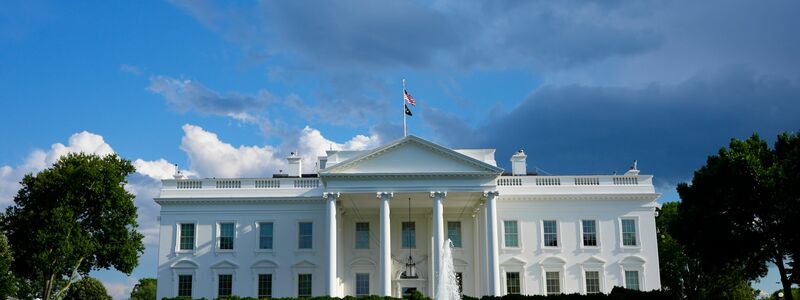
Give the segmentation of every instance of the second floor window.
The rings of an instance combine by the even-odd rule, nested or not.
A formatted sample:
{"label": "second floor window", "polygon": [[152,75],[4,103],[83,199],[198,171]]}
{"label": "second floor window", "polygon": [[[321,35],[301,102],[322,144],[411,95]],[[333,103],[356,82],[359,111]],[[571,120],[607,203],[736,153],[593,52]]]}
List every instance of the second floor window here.
{"label": "second floor window", "polygon": [[513,247],[511,248],[519,247],[518,230],[517,221],[504,221],[504,243],[505,247]]}
{"label": "second floor window", "polygon": [[624,246],[637,246],[636,228],[635,219],[622,219],[622,238]]}
{"label": "second floor window", "polygon": [[595,220],[582,220],[583,240],[583,246],[597,246],[597,228]]}
{"label": "second floor window", "polygon": [[273,249],[273,223],[269,222],[265,222],[263,223],[259,223],[259,249]]}
{"label": "second floor window", "polygon": [[232,250],[234,246],[234,223],[219,223],[219,249],[226,250]]}
{"label": "second floor window", "polygon": [[195,230],[195,224],[189,223],[180,224],[180,231],[179,250],[194,250]]}
{"label": "second floor window", "polygon": [[298,235],[298,249],[312,249],[313,241],[313,228],[311,222],[300,222],[298,228],[299,226]]}
{"label": "second floor window", "polygon": [[545,247],[558,247],[558,233],[557,222],[554,220],[544,220],[543,223],[543,235],[544,233],[543,241]]}
{"label": "second floor window", "polygon": [[411,249],[416,248],[415,229],[415,222],[402,222],[402,248]]}
{"label": "second floor window", "polygon": [[453,247],[457,248],[461,248],[462,247],[461,236],[461,222],[457,221],[452,221],[447,223],[447,234],[448,238],[452,241],[453,245]]}
{"label": "second floor window", "polygon": [[355,244],[356,249],[369,249],[369,223],[365,222],[357,222],[356,225],[356,246]]}

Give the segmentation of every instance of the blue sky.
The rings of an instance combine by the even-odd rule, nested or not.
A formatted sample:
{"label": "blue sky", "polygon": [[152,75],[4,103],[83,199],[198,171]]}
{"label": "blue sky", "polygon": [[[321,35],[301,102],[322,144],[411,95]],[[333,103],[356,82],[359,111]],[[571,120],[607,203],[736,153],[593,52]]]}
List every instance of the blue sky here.
{"label": "blue sky", "polygon": [[[634,158],[645,173],[654,174],[663,201],[678,200],[673,186],[691,178],[692,171],[732,137],[744,138],[755,132],[771,141],[780,132],[800,129],[800,40],[797,2],[696,1],[529,1],[483,2],[450,1],[253,1],[232,3],[208,1],[83,1],[79,3],[11,0],[0,2],[0,207],[9,204],[22,174],[43,169],[61,154],[72,151],[115,152],[134,161],[138,171],[129,181],[140,208],[140,224],[149,237],[147,250],[132,278],[155,276],[155,219],[158,209],[152,202],[160,178],[170,175],[172,162],[198,177],[267,176],[283,167],[283,158],[294,149],[310,159],[327,148],[362,149],[388,142],[402,135],[401,78],[419,103],[409,124],[411,133],[449,146],[497,148],[497,162],[508,169],[508,156],[521,147],[528,153],[529,167],[551,174],[605,174],[624,171]],[[127,293],[133,280],[115,271],[96,272],[118,299]],[[771,291],[778,288],[774,274],[757,285]]]}

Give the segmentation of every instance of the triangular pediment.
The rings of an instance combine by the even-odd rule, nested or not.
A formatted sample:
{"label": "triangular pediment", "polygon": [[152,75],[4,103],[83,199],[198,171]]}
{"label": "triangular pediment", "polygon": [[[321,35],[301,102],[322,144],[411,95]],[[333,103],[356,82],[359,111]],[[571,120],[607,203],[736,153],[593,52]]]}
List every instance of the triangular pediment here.
{"label": "triangular pediment", "polygon": [[433,175],[439,174],[446,175],[500,175],[503,170],[495,166],[415,136],[408,136],[355,157],[319,172],[321,176],[354,175]]}
{"label": "triangular pediment", "polygon": [[212,265],[211,266],[212,269],[234,269],[238,268],[238,265],[229,260],[225,259],[223,260],[218,262]]}

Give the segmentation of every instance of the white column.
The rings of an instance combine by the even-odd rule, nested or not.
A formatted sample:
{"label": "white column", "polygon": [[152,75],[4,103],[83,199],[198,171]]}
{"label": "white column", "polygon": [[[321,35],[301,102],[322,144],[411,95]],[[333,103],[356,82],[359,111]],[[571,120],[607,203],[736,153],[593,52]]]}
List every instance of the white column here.
{"label": "white column", "polygon": [[438,281],[441,268],[441,250],[444,244],[444,233],[443,206],[443,201],[446,196],[446,192],[435,191],[430,193],[430,196],[433,200],[432,206],[433,210],[433,227],[432,225],[434,239],[433,252],[433,258],[432,262],[434,267],[434,272],[432,280],[434,288],[432,295],[437,295]]}
{"label": "white column", "polygon": [[382,192],[377,194],[377,197],[381,200],[380,207],[380,272],[379,276],[380,280],[380,295],[385,296],[391,296],[391,273],[392,269],[391,250],[390,219],[390,210],[389,203],[394,194],[391,193]]}
{"label": "white column", "polygon": [[491,296],[500,296],[500,288],[499,253],[497,222],[496,202],[499,195],[497,191],[484,192],[484,196],[486,199],[485,205],[486,213],[486,235],[488,272],[487,281],[488,293]]}
{"label": "white column", "polygon": [[336,203],[339,193],[330,193],[326,192],[323,195],[326,200],[326,221],[328,232],[327,236],[328,258],[329,265],[328,268],[328,272],[327,293],[332,297],[338,296],[337,257],[337,212]]}

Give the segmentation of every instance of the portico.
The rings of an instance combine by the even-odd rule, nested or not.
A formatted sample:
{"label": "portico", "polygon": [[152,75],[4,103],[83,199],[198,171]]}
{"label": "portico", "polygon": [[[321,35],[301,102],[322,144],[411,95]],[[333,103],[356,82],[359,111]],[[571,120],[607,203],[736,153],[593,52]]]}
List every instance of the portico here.
{"label": "portico", "polygon": [[[401,285],[422,284],[426,295],[435,295],[436,279],[438,275],[442,246],[447,238],[446,227],[446,217],[454,218],[453,225],[461,229],[466,222],[471,225],[469,232],[483,232],[481,236],[487,238],[485,242],[476,243],[474,235],[462,238],[474,246],[470,251],[459,251],[459,255],[469,254],[466,265],[474,270],[478,266],[474,264],[477,245],[492,245],[491,240],[497,238],[496,228],[489,218],[496,217],[495,203],[497,196],[495,181],[502,171],[497,167],[450,149],[410,136],[400,143],[390,144],[332,166],[328,165],[319,174],[327,188],[326,225],[330,233],[327,244],[329,257],[336,258],[337,249],[347,250],[352,245],[341,245],[337,228],[344,225],[337,222],[337,215],[344,214],[351,223],[361,220],[362,226],[372,225],[366,220],[377,214],[378,265],[376,277],[378,295],[393,296],[402,296]],[[343,295],[340,284],[347,275],[336,271],[349,262],[339,259],[328,259],[328,290],[331,295]],[[375,254],[368,251],[355,251],[343,256],[351,261],[371,258]],[[418,277],[410,278],[402,274],[409,257],[420,272]],[[487,247],[484,251],[497,262],[496,248]],[[499,282],[498,272],[489,271],[489,282]],[[429,242],[422,238],[419,246],[410,240],[419,237],[430,237]],[[417,219],[424,219],[425,228],[417,227]],[[479,224],[491,224],[478,229]],[[479,222],[475,221],[480,217],[486,219]]]}

